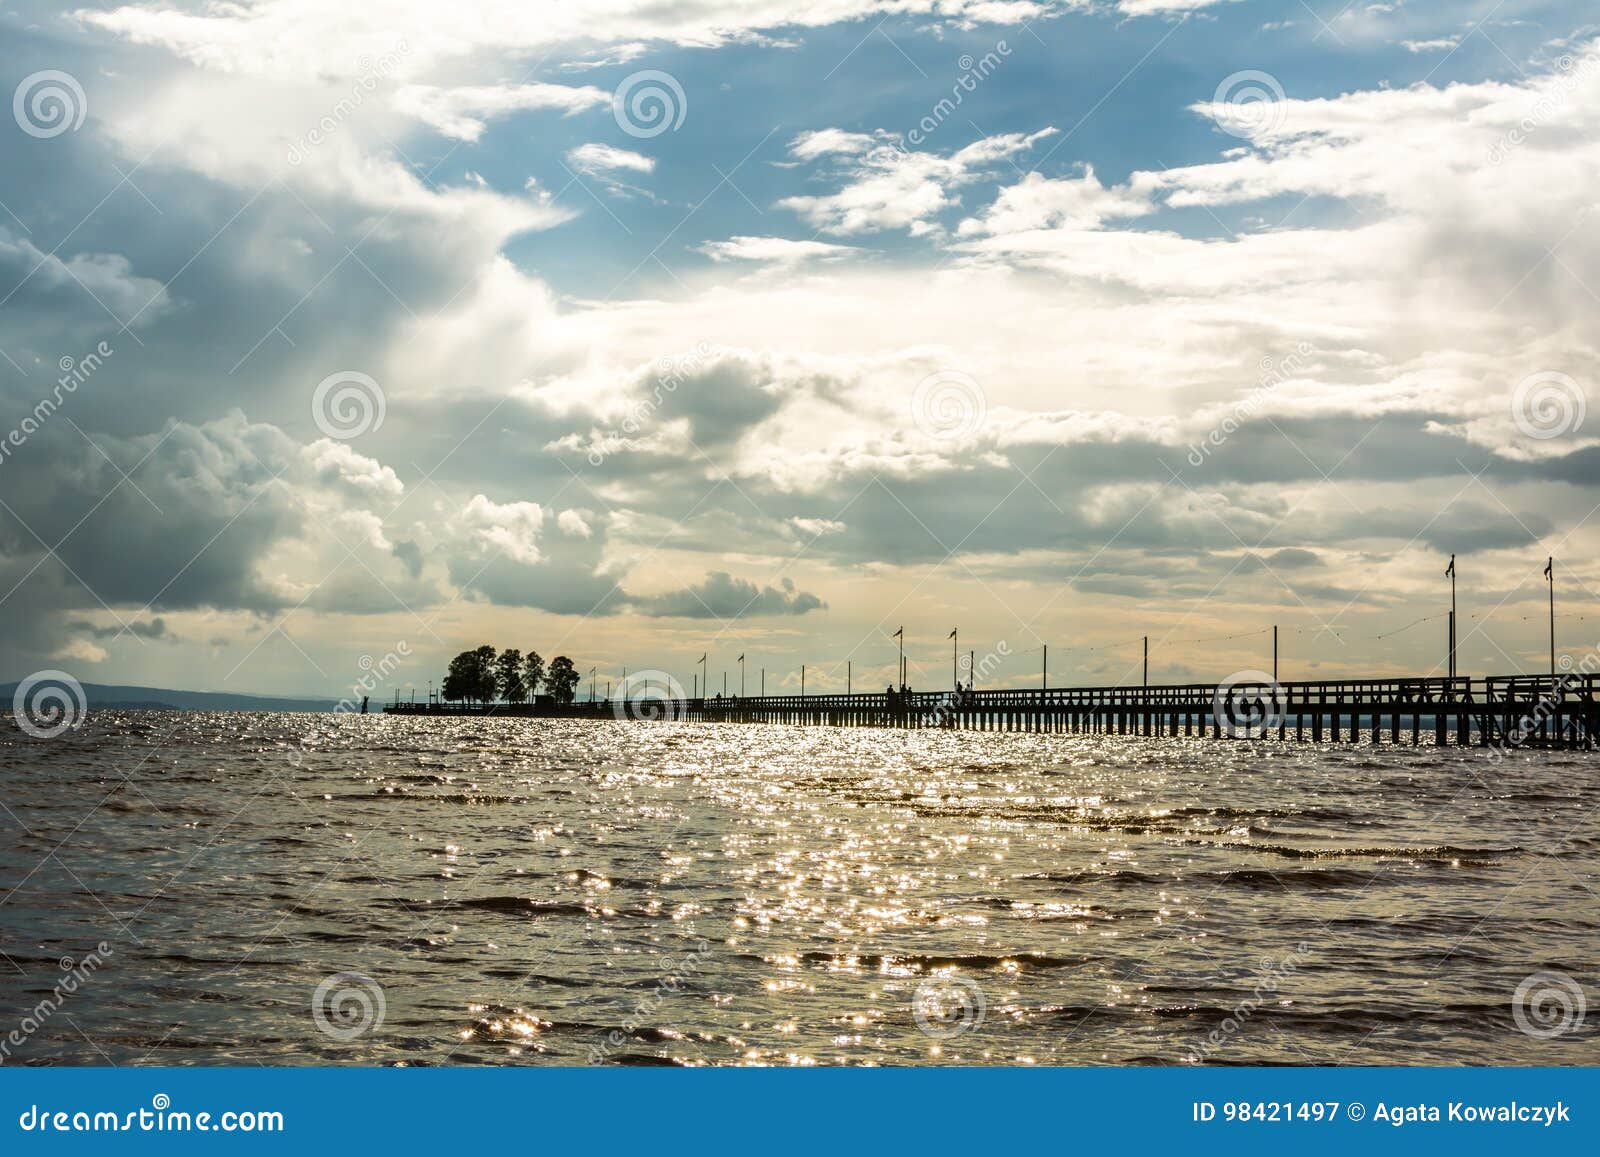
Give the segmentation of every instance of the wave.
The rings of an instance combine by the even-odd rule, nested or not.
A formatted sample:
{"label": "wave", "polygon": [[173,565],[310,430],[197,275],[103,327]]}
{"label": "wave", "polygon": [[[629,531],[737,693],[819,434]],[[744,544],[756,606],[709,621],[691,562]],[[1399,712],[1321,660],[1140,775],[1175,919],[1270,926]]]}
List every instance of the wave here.
{"label": "wave", "polygon": [[599,904],[570,901],[536,899],[532,897],[511,895],[492,895],[467,898],[435,899],[389,897],[378,901],[382,906],[407,910],[450,911],[475,911],[496,914],[536,917],[622,917],[657,919],[663,917],[663,913],[643,908],[618,909]]}
{"label": "wave", "polygon": [[836,971],[867,971],[910,974],[929,973],[952,970],[978,972],[1014,965],[1039,969],[1050,969],[1078,967],[1102,958],[1094,955],[1055,956],[1032,952],[1001,954],[885,954],[807,951],[789,957],[740,954],[740,958],[770,965],[781,965],[791,960]]}
{"label": "wave", "polygon": [[1186,878],[1192,881],[1208,882],[1227,887],[1240,887],[1255,891],[1319,890],[1363,886],[1384,878],[1386,873],[1343,868],[1271,870],[1242,868],[1191,873]]}
{"label": "wave", "polygon": [[337,801],[366,802],[377,801],[414,803],[418,802],[451,804],[457,806],[503,806],[532,803],[528,797],[504,794],[459,792],[452,793],[414,792],[404,788],[394,789],[380,788],[372,792],[360,794],[346,793],[335,797]]}
{"label": "wave", "polygon": [[1303,848],[1289,845],[1225,842],[1213,846],[1273,855],[1288,859],[1318,861],[1349,859],[1396,859],[1417,862],[1479,867],[1496,866],[1524,851],[1518,846],[1499,848],[1474,848],[1440,845],[1414,847],[1400,846]]}

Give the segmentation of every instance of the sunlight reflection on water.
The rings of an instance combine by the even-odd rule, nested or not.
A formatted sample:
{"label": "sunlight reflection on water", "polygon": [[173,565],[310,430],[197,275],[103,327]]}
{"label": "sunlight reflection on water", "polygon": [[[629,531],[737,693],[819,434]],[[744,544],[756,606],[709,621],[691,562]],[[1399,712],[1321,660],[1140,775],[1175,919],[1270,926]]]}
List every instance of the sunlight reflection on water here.
{"label": "sunlight reflection on water", "polygon": [[[1475,750],[1081,736],[659,723],[97,712],[83,730],[49,743],[0,735],[7,815],[0,873],[8,967],[0,980],[5,1013],[19,1018],[59,976],[58,958],[108,942],[110,963],[12,1053],[15,1062],[134,1063],[1073,1063],[1596,1063],[1595,1025],[1546,1041],[1516,1031],[1510,997],[1538,967],[1595,975],[1597,819],[1589,809],[1593,756],[1532,753],[1493,765]],[[353,980],[354,1039],[335,1040],[312,1018],[312,993],[334,973]]]}

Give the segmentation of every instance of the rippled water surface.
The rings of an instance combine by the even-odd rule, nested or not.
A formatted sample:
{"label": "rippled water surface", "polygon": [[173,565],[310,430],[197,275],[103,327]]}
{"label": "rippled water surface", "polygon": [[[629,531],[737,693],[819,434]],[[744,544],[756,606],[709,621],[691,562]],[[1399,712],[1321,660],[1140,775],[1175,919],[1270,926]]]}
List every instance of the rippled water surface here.
{"label": "rippled water surface", "polygon": [[[1546,1040],[1519,1029],[1513,993],[1532,972],[1574,977],[1600,1005],[1599,754],[1530,753],[1495,762],[1481,751],[1113,737],[680,724],[246,714],[96,712],[79,731],[48,742],[0,731],[0,1030],[33,1024],[6,1063],[650,1064],[1600,1063],[1600,1007],[1578,1028]],[[103,941],[101,966],[39,1018],[38,1005]]]}

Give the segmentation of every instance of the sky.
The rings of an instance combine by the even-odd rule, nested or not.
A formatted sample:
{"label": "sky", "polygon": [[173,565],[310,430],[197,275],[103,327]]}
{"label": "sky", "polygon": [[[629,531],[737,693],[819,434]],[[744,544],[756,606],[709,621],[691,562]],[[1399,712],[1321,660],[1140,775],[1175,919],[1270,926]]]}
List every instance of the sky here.
{"label": "sky", "polygon": [[1580,0],[810,0],[564,0],[39,4],[10,1],[0,23],[0,275],[0,681],[61,669],[81,681],[284,694],[345,694],[375,666],[401,695],[421,698],[453,653],[484,642],[569,656],[598,687],[647,668],[737,691],[742,653],[748,688],[838,690],[889,683],[903,625],[913,687],[948,687],[952,649],[974,653],[981,686],[1136,682],[1148,636],[1151,682],[1208,682],[1271,665],[1274,625],[1284,680],[1444,673],[1450,556],[1457,556],[1459,669],[1475,675],[1545,670],[1550,658],[1545,558],[1554,556],[1557,648],[1578,662],[1600,643],[1600,414],[1589,415],[1600,301],[1600,22]]}

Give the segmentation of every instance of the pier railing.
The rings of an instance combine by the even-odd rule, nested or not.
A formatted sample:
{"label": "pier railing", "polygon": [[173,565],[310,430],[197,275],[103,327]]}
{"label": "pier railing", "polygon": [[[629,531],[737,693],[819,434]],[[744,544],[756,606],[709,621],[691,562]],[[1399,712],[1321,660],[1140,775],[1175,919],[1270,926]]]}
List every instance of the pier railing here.
{"label": "pier railing", "polygon": [[[565,705],[489,704],[485,705],[400,703],[386,707],[387,712],[403,714],[622,714],[653,708],[670,715],[685,710],[739,714],[792,711],[897,710],[932,712],[954,705],[963,709],[1177,707],[1192,709],[1256,693],[1272,698],[1288,708],[1336,705],[1445,704],[1484,701],[1492,684],[1501,699],[1547,696],[1551,682],[1545,676],[1498,676],[1485,679],[1433,677],[1300,681],[1236,681],[1219,684],[984,689],[959,692],[937,691],[830,693],[799,695],[655,698],[581,700]],[[1592,696],[1596,676],[1587,685]]]}
{"label": "pier railing", "polygon": [[1426,720],[1435,743],[1458,742],[1502,746],[1592,747],[1600,726],[1600,676],[1580,673],[1556,676],[1412,677],[1288,681],[1236,680],[1215,684],[1035,688],[679,698],[643,697],[570,703],[460,705],[396,703],[385,711],[408,715],[497,715],[605,719],[639,719],[985,730],[1055,731],[1154,735],[1271,736],[1312,741],[1370,738],[1420,742]]}

